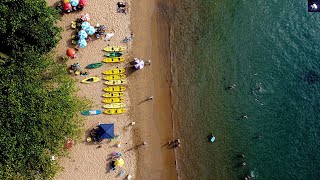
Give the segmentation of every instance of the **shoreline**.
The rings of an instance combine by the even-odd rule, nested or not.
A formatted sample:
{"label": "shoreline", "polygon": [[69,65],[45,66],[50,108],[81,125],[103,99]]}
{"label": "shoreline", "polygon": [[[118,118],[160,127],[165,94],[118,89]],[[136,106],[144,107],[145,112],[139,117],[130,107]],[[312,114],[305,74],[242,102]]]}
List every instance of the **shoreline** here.
{"label": "shoreline", "polygon": [[[138,132],[134,132],[135,144],[139,144],[142,139],[146,139],[148,143],[148,147],[137,153],[138,159],[138,164],[137,179],[177,179],[176,163],[174,149],[168,149],[162,145],[174,139],[173,131],[171,93],[170,85],[171,83],[170,41],[170,24],[165,9],[167,5],[164,1],[154,0],[143,0],[133,2],[132,3],[131,30],[135,35],[132,48],[133,57],[137,56],[143,59],[152,59],[152,65],[143,69],[141,72],[137,72],[136,77],[134,77],[135,86],[131,86],[130,93],[130,99],[133,105],[132,109],[136,113],[132,116],[139,118],[138,122],[140,125]],[[140,105],[134,106],[148,96],[154,96],[153,102],[146,102]],[[141,89],[148,89],[151,91],[146,94],[141,94]]]}

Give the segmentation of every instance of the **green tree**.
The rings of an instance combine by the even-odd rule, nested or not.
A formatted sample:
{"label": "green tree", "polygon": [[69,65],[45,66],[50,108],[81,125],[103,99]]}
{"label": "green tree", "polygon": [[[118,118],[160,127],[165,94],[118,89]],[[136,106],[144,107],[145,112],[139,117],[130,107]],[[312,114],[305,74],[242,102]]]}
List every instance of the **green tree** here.
{"label": "green tree", "polygon": [[52,7],[48,7],[45,0],[2,0],[0,3],[0,44],[2,45],[1,50],[4,53],[11,55],[15,51],[24,51],[29,50],[35,51],[41,53],[45,53],[50,51],[57,44],[60,39],[60,34],[61,28],[55,26],[59,18],[57,11]]}

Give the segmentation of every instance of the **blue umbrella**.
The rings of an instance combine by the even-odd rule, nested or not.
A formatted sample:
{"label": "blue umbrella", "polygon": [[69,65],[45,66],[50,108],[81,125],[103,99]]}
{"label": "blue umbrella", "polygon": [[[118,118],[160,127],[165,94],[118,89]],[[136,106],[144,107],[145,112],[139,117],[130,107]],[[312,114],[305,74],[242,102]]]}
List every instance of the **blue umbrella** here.
{"label": "blue umbrella", "polygon": [[92,26],[90,26],[90,27],[86,29],[87,34],[92,35],[96,32],[95,28]]}
{"label": "blue umbrella", "polygon": [[79,0],[70,0],[71,7],[72,6],[77,6],[79,4]]}
{"label": "blue umbrella", "polygon": [[88,29],[90,27],[90,23],[86,22],[84,22],[81,24],[81,28],[84,30]]}
{"label": "blue umbrella", "polygon": [[114,138],[114,124],[100,124],[99,127],[98,134],[99,134],[98,138],[101,139],[110,139]]}
{"label": "blue umbrella", "polygon": [[80,39],[78,42],[78,46],[81,48],[83,48],[87,46],[87,43],[85,39]]}
{"label": "blue umbrella", "polygon": [[79,39],[83,39],[87,38],[88,34],[83,30],[80,30],[78,33],[78,35]]}

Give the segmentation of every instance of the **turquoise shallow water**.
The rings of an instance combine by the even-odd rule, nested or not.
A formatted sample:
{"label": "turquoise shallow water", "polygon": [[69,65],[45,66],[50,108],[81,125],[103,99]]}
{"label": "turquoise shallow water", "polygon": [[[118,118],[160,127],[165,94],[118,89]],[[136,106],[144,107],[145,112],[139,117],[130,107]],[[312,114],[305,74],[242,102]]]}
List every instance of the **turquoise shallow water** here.
{"label": "turquoise shallow water", "polygon": [[[178,164],[181,179],[242,179],[248,174],[255,179],[320,179],[320,83],[320,14],[311,14],[306,12],[306,2],[297,0],[286,2],[275,0],[266,1],[262,0],[251,1],[211,0],[181,0],[176,5],[176,12],[172,14],[171,49],[173,80],[172,90],[174,95],[173,106],[176,135],[182,139],[182,146],[179,152]],[[216,143],[210,144],[207,136],[212,133],[216,135]],[[236,84],[234,89],[229,90],[225,87]],[[244,154],[246,158],[238,158],[237,154]],[[246,166],[240,167],[241,162],[246,162]],[[247,120],[240,117],[247,114]]]}

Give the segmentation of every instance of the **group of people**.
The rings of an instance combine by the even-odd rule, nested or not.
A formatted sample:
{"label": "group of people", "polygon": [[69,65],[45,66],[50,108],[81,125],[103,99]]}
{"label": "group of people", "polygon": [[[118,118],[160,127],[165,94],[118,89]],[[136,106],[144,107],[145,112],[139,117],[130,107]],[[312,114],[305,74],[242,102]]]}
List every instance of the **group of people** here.
{"label": "group of people", "polygon": [[127,12],[127,3],[125,2],[118,2],[117,5],[117,11],[118,13],[122,13],[126,14]]}
{"label": "group of people", "polygon": [[87,76],[88,74],[88,72],[86,72],[82,71],[82,69],[79,62],[77,63],[72,64],[69,68],[69,73],[71,74],[83,76]]}
{"label": "group of people", "polygon": [[90,137],[87,138],[87,140],[88,142],[93,141],[95,143],[103,141],[101,140],[103,139],[99,139],[98,128],[92,128],[92,130],[90,132]]}

